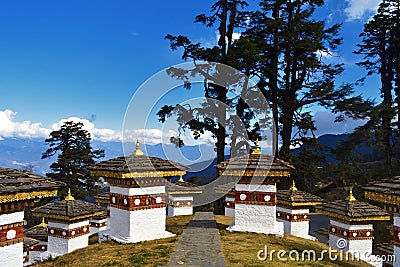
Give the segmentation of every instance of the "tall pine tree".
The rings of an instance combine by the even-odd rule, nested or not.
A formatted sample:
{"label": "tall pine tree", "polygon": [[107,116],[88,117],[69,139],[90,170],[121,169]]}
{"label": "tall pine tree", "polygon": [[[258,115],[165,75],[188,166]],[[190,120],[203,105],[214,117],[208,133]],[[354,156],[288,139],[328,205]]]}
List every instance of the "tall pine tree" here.
{"label": "tall pine tree", "polygon": [[50,146],[42,155],[42,159],[49,158],[56,156],[58,160],[50,165],[52,172],[46,174],[48,177],[58,181],[64,182],[67,185],[59,191],[61,195],[65,195],[68,188],[70,188],[74,196],[78,198],[82,198],[86,195],[96,193],[97,185],[96,186],[97,178],[91,177],[87,167],[90,165],[95,163],[95,159],[98,159],[104,157],[104,150],[93,150],[90,143],[91,139],[91,135],[88,131],[83,129],[83,123],[79,122],[68,121],[63,123],[60,129],[55,131],[52,131],[49,138],[44,141]]}

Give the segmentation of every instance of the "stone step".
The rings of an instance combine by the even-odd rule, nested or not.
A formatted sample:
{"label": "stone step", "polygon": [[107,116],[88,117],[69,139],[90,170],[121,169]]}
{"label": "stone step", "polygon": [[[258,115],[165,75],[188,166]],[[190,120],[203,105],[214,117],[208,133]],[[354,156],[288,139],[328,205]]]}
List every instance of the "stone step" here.
{"label": "stone step", "polygon": [[194,218],[189,223],[187,228],[183,232],[175,248],[175,252],[171,255],[168,267],[183,266],[208,266],[225,267],[224,257],[222,250],[218,228],[216,230],[216,222],[214,219],[214,214],[211,212],[196,212]]}

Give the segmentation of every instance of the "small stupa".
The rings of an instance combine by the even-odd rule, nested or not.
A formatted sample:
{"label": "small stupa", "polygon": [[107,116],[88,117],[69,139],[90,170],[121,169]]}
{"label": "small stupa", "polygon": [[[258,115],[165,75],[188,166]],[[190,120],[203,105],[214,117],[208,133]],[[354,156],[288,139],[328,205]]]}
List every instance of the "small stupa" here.
{"label": "small stupa", "polygon": [[173,177],[185,175],[187,167],[178,163],[154,157],[147,156],[141,151],[139,140],[136,143],[136,150],[130,155],[126,157],[119,157],[97,163],[90,168],[91,174],[97,177],[103,177],[110,185],[110,213],[108,231],[108,237],[118,242],[125,243],[134,243],[143,241],[169,237],[174,235],[166,231],[166,195],[165,182]]}
{"label": "small stupa", "polygon": [[33,215],[46,218],[48,222],[48,238],[47,251],[49,256],[55,257],[66,254],[78,249],[88,246],[88,239],[90,231],[89,218],[103,214],[105,213],[105,209],[98,205],[84,201],[74,199],[69,189],[68,193],[64,200],[50,203],[36,208],[32,210]]}
{"label": "small stupa", "polygon": [[245,155],[229,159],[228,161],[222,162],[216,166],[220,175],[232,182],[237,181],[235,185],[235,207],[234,222],[226,229],[230,231],[253,232],[271,234],[283,235],[284,231],[283,223],[276,220],[276,195],[277,189],[276,185],[282,178],[289,177],[290,172],[295,168],[288,163],[276,158],[271,155],[262,154],[258,140],[255,143],[255,150],[249,155]]}
{"label": "small stupa", "polygon": [[[326,202],[320,205],[316,206],[316,212],[324,214],[328,216],[330,220],[329,237],[329,246],[352,254],[357,258],[362,260],[369,261],[368,257],[372,255],[373,235],[373,222],[380,221],[390,220],[390,215],[378,207],[365,202],[358,201],[354,196],[351,187],[348,196],[345,200],[341,200]],[[379,262],[369,262],[372,264],[379,264]]]}
{"label": "small stupa", "polygon": [[194,184],[189,183],[184,181],[182,175],[176,183],[167,183],[166,188],[168,199],[167,204],[168,202],[167,217],[183,215],[193,215],[193,209],[194,195],[198,194],[202,194],[203,190],[201,188]]}
{"label": "small stupa", "polygon": [[295,182],[293,179],[292,185],[289,190],[278,190],[277,195],[277,219],[284,223],[284,231],[289,234],[303,238],[313,240],[317,239],[314,237],[309,235],[309,222],[310,218],[309,211],[310,207],[321,204],[323,200],[319,197],[311,194],[307,192],[301,191],[296,188]]}

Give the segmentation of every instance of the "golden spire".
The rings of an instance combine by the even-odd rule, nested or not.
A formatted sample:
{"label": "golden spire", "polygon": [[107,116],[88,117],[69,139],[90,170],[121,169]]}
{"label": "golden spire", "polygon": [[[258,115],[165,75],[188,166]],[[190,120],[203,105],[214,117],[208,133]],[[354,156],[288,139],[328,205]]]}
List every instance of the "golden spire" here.
{"label": "golden spire", "polygon": [[260,155],[261,153],[260,147],[258,139],[258,137],[255,142],[255,148],[251,154],[256,155]]}
{"label": "golden spire", "polygon": [[68,192],[68,194],[65,198],[65,200],[75,200],[73,196],[71,195],[71,191],[69,187]]}
{"label": "golden spire", "polygon": [[47,223],[46,225],[45,220],[43,216],[42,218],[42,222],[38,225],[43,227],[47,226]]}
{"label": "golden spire", "polygon": [[350,186],[349,195],[346,199],[346,200],[351,201],[355,201],[356,199],[353,194],[352,188],[353,190],[352,186],[351,188]]}
{"label": "golden spire", "polygon": [[292,191],[297,191],[298,190],[295,185],[295,181],[293,179],[292,184],[292,185],[289,190]]}
{"label": "golden spire", "polygon": [[179,182],[184,182],[183,177],[183,175],[180,175],[180,177],[178,181]]}
{"label": "golden spire", "polygon": [[140,156],[145,154],[140,150],[140,144],[138,139],[137,138],[136,145],[136,149],[133,153],[134,156]]}

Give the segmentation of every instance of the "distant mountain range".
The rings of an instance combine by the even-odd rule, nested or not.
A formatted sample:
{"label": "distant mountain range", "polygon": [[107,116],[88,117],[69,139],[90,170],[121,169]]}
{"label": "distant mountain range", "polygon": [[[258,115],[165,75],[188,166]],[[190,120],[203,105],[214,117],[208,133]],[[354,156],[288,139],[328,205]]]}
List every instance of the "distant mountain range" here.
{"label": "distant mountain range", "polygon": [[[337,134],[339,135],[331,134],[327,134],[321,136],[317,138],[319,143],[324,147],[324,150],[317,152],[317,154],[324,157],[328,163],[334,163],[338,162],[335,155],[334,150],[338,147],[340,143],[348,139],[350,134]],[[355,147],[354,153],[361,155],[369,155],[375,153],[374,147],[369,146],[365,143],[361,143],[361,144]],[[295,154],[299,152],[305,148],[301,146],[293,150],[292,153]]]}
{"label": "distant mountain range", "polygon": [[[0,167],[7,167],[19,169],[23,169],[31,166],[33,172],[38,174],[43,175],[50,171],[49,167],[51,163],[57,161],[56,156],[49,159],[41,159],[42,154],[48,147],[44,139],[38,138],[31,139],[15,138],[5,138],[0,141]],[[184,146],[179,150],[172,144],[143,145],[142,143],[141,148],[147,155],[166,159],[167,158],[188,165],[192,165],[191,170],[200,170],[209,167],[205,165],[213,164],[214,149],[207,145],[193,146]],[[102,160],[123,156],[123,148],[121,142],[108,142],[92,141],[92,147],[95,149],[104,149],[105,153],[105,158],[101,159]],[[135,143],[127,143],[125,147],[130,154],[135,148]],[[196,162],[201,161],[200,164]]]}
{"label": "distant mountain range", "polygon": [[[184,164],[190,167],[185,177],[198,176],[205,182],[209,181],[216,177],[216,171],[214,167],[216,165],[216,161],[212,147],[206,145],[194,146],[184,146],[179,150],[172,144],[158,144],[156,145],[142,145],[142,149],[148,155],[165,159],[170,159]],[[56,157],[49,159],[41,159],[41,155],[48,147],[43,139],[6,138],[0,141],[0,167],[7,167],[20,169],[27,168],[30,164],[33,168],[32,172],[43,175],[50,171],[49,167],[52,162],[56,161]],[[123,155],[123,148],[121,142],[107,142],[93,141],[91,146],[95,149],[104,149],[106,156],[103,160],[121,156]],[[335,149],[340,142],[348,138],[347,134],[335,135],[328,134],[319,137],[318,139],[321,144],[331,149]],[[374,149],[363,144],[357,148],[357,152],[361,154],[372,154]],[[328,148],[324,153],[328,162],[337,162],[334,155]],[[134,143],[127,144],[128,150],[133,151],[135,147]],[[292,153],[296,153],[302,149],[301,146]]]}

